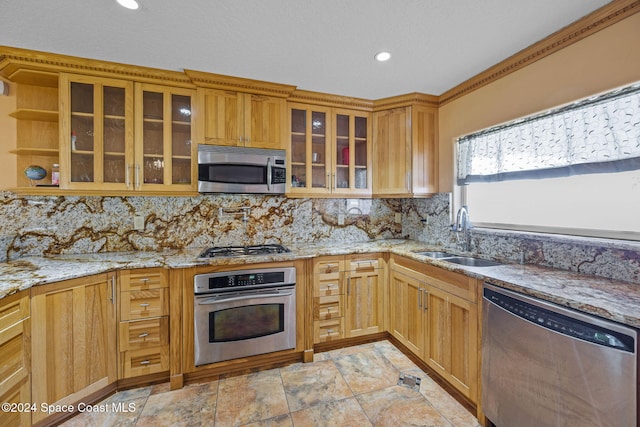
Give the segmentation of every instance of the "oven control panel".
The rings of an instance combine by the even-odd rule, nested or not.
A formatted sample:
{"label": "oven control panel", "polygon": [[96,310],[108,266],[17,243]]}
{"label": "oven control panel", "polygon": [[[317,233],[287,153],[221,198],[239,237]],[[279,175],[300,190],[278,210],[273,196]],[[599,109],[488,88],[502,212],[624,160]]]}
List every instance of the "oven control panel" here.
{"label": "oven control panel", "polygon": [[238,290],[242,288],[271,287],[294,284],[296,280],[296,271],[295,267],[287,267],[283,268],[246,270],[194,275],[194,292],[198,294],[219,292],[233,289]]}

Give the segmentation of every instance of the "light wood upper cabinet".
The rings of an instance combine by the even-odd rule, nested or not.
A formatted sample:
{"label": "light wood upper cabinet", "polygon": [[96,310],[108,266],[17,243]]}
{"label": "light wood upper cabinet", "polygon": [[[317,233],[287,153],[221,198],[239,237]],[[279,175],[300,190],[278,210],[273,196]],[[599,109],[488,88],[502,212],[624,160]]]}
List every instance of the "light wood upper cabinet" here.
{"label": "light wood upper cabinet", "polygon": [[144,191],[161,192],[194,191],[197,179],[195,169],[192,164],[197,148],[192,143],[192,105],[193,90],[102,78],[62,74],[60,80],[61,84],[60,107],[62,114],[60,130],[60,148],[61,187],[65,189],[76,189],[118,191]]}
{"label": "light wood upper cabinet", "polygon": [[[32,334],[32,400],[38,409],[43,402],[49,405],[76,404],[91,396],[92,400],[101,392],[109,391],[108,387],[116,381],[116,330],[115,273],[105,273],[32,288],[31,308]],[[34,423],[48,418],[50,414],[38,410],[32,414]],[[53,421],[57,417],[53,414],[48,421]],[[62,412],[58,417],[66,415]]]}
{"label": "light wood upper cabinet", "polygon": [[133,186],[136,190],[151,191],[195,191],[197,183],[197,171],[194,164],[197,154],[197,145],[193,143],[195,130],[192,124],[194,90],[175,88],[157,85],[137,83],[135,87],[135,162],[131,165],[133,169]]}
{"label": "light wood upper cabinet", "polygon": [[198,97],[199,109],[202,113],[202,117],[198,122],[198,142],[215,145],[276,149],[283,149],[286,136],[286,101],[282,98],[273,97],[262,95],[212,89],[198,89]]}
{"label": "light wood upper cabinet", "polygon": [[340,195],[357,197],[370,195],[372,170],[371,165],[371,113],[354,110],[333,108],[297,103],[289,103],[290,132],[289,169],[291,175],[287,193],[294,195]]}
{"label": "light wood upper cabinet", "polygon": [[285,149],[287,132],[286,130],[287,116],[286,99],[296,87],[287,85],[191,70],[183,70],[197,88],[197,107],[199,114],[197,125],[197,143],[227,146],[238,146],[271,149]]}
{"label": "light wood upper cabinet", "polygon": [[126,190],[132,187],[129,166],[134,163],[133,137],[134,127],[133,102],[133,83],[128,81],[67,74],[60,75],[60,109],[61,114],[60,127],[60,187],[67,189],[83,189]]}
{"label": "light wood upper cabinet", "polygon": [[373,194],[380,197],[410,197],[429,196],[437,192],[437,108],[418,105],[409,105],[386,110],[377,111],[373,113],[373,130],[374,134],[373,143],[373,167],[374,171]]}

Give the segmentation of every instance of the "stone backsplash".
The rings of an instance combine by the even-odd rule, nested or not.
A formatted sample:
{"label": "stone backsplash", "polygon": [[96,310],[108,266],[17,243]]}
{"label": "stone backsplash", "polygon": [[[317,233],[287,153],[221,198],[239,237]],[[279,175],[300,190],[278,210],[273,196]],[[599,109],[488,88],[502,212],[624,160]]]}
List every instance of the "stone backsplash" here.
{"label": "stone backsplash", "polygon": [[[460,248],[451,229],[450,198],[449,193],[438,194],[429,199],[327,199],[287,198],[282,196],[240,195],[206,195],[190,197],[149,197],[139,196],[119,197],[19,196],[9,192],[1,192],[0,200],[0,262],[21,257],[75,253],[113,252],[139,250],[144,251],[267,243],[344,242],[405,238],[454,250]],[[471,250],[479,255],[510,262],[524,262],[636,283],[640,283],[640,242],[586,238],[482,229],[473,229],[471,235]],[[144,230],[134,230],[134,215],[144,218]],[[395,213],[402,213],[402,224],[395,223]],[[249,208],[244,222],[242,208]]]}
{"label": "stone backsplash", "polygon": [[[509,262],[533,264],[640,284],[640,242],[523,232],[479,228],[471,230],[471,252],[483,256]],[[403,205],[403,237],[454,250],[460,250],[455,233],[451,231],[450,198],[448,193],[441,193],[430,199],[405,199]]]}
{"label": "stone backsplash", "polygon": [[[71,253],[115,252],[136,250],[151,251],[201,247],[293,242],[342,241],[350,242],[401,237],[401,224],[395,224],[395,213],[402,213],[402,200],[364,199],[291,199],[281,196],[243,195],[206,195],[190,197],[145,197],[141,196],[119,197],[18,196],[4,191],[0,196],[0,260],[14,259],[19,257]],[[144,230],[134,230],[134,216],[144,217]],[[242,208],[248,208],[245,221]]]}

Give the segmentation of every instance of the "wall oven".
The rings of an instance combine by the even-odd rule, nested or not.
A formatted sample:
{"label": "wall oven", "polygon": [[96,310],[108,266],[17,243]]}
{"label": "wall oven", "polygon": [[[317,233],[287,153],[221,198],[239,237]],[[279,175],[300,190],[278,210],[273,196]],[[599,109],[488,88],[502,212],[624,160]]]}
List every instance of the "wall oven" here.
{"label": "wall oven", "polygon": [[194,275],[194,357],[196,366],[238,358],[295,348],[296,342],[296,269],[292,267],[257,269]]}
{"label": "wall oven", "polygon": [[245,193],[284,194],[286,185],[286,155],[284,150],[274,150],[250,148],[202,145],[198,145],[198,191],[202,193]]}

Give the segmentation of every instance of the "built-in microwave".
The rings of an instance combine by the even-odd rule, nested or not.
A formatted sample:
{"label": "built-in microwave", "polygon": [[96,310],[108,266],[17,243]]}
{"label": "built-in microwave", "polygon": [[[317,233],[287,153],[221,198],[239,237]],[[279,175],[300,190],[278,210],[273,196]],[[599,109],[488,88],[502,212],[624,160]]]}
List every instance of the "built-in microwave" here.
{"label": "built-in microwave", "polygon": [[249,193],[284,194],[286,185],[286,155],[284,150],[277,150],[237,147],[216,146],[199,144],[198,149],[198,191],[202,193]]}

